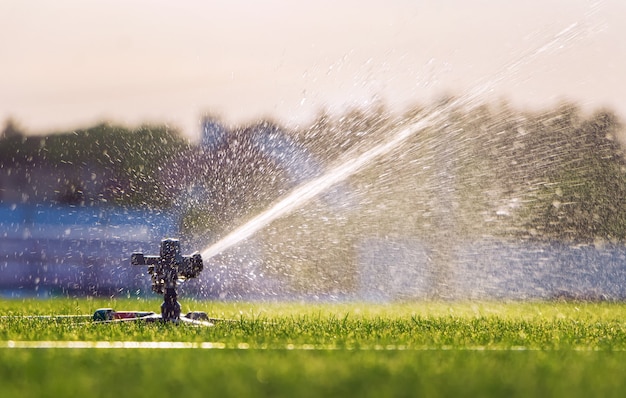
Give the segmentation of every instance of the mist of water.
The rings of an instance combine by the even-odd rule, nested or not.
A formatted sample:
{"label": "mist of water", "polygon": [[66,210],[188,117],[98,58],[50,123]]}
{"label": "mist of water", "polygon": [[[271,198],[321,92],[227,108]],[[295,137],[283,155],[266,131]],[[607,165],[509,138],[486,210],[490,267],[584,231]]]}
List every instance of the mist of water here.
{"label": "mist of water", "polygon": [[301,207],[334,185],[346,179],[360,170],[377,158],[386,154],[395,149],[414,135],[427,128],[443,122],[449,111],[459,107],[479,106],[481,97],[493,90],[502,80],[514,78],[521,66],[531,63],[537,58],[564,47],[585,34],[588,30],[584,24],[575,22],[563,29],[540,45],[522,54],[510,62],[501,67],[496,74],[477,83],[474,88],[467,93],[433,110],[429,114],[420,116],[419,120],[406,122],[388,133],[388,139],[382,143],[378,143],[362,153],[356,152],[347,156],[346,160],[331,168],[322,175],[302,184],[294,189],[287,195],[273,204],[266,210],[251,219],[218,241],[205,248],[201,254],[205,259],[209,259],[247,239],[269,224]]}
{"label": "mist of water", "polygon": [[377,157],[389,152],[418,131],[428,126],[441,115],[441,111],[436,111],[425,118],[393,133],[391,139],[375,146],[355,157],[349,157],[348,160],[332,168],[327,172],[316,178],[295,188],[292,192],[265,211],[261,213],[214,244],[206,248],[202,253],[203,258],[210,258],[248,238],[273,221],[292,212],[332,186],[352,175]]}

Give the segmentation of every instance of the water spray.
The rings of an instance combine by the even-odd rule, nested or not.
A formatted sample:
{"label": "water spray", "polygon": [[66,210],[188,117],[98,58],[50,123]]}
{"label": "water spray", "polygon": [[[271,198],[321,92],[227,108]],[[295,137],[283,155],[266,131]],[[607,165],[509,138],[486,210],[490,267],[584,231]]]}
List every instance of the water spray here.
{"label": "water spray", "polygon": [[545,42],[502,66],[496,74],[487,79],[480,81],[465,95],[454,99],[420,119],[399,127],[389,132],[389,139],[360,154],[355,152],[347,156],[347,160],[341,162],[322,175],[297,187],[286,196],[276,202],[263,212],[234,230],[223,238],[204,249],[201,254],[205,259],[209,259],[247,239],[275,220],[284,216],[307,203],[324,191],[354,174],[374,160],[399,146],[417,133],[442,121],[450,110],[464,106],[472,106],[481,95],[491,92],[497,84],[514,73],[521,66],[528,64],[538,57],[550,50],[561,48],[562,44],[579,38],[588,32],[586,24],[574,23],[569,25],[551,37]]}
{"label": "water spray", "polygon": [[324,174],[296,188],[292,192],[265,211],[232,232],[216,243],[205,249],[202,253],[203,258],[211,258],[225,250],[248,238],[273,221],[293,211],[311,200],[332,186],[344,180],[365,166],[374,159],[388,152],[412,136],[415,132],[427,127],[443,112],[436,111],[408,127],[395,132],[390,140],[377,145],[356,157],[352,157],[336,166]]}

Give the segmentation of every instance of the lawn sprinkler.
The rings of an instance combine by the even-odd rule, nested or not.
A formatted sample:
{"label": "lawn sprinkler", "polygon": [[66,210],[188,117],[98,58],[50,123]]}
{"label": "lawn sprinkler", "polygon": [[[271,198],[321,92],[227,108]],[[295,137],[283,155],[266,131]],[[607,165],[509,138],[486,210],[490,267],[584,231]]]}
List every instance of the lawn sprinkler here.
{"label": "lawn sprinkler", "polygon": [[203,269],[203,263],[201,255],[197,252],[190,255],[182,255],[179,240],[170,238],[161,240],[160,255],[145,255],[140,252],[131,254],[131,264],[147,266],[147,271],[151,277],[151,289],[158,294],[163,294],[164,300],[161,306],[161,315],[152,312],[130,311],[117,312],[109,308],[103,308],[96,310],[93,317],[94,321],[106,322],[130,320],[158,320],[177,323],[181,321],[191,323],[208,326],[212,325],[206,313],[193,311],[181,316],[181,307],[177,300],[176,282],[196,278]]}
{"label": "lawn sprinkler", "polygon": [[181,255],[180,242],[176,239],[165,239],[161,241],[160,256],[150,255],[145,255],[142,253],[133,253],[131,256],[131,265],[148,265],[147,271],[151,275],[152,285],[152,289],[155,293],[164,295],[164,301],[161,306],[161,315],[163,320],[167,322],[177,322],[180,318],[181,309],[177,299],[176,285],[178,280],[185,280],[197,277],[203,269],[203,263],[201,255],[197,252],[188,256]]}
{"label": "lawn sprinkler", "polygon": [[182,255],[179,240],[170,238],[161,240],[160,255],[145,255],[141,252],[131,253],[131,264],[147,266],[147,271],[151,277],[151,288],[155,293],[163,294],[164,300],[161,306],[161,314],[148,311],[116,311],[111,308],[101,308],[96,310],[93,315],[20,315],[0,315],[0,320],[15,318],[65,320],[78,320],[82,322],[90,317],[96,323],[143,322],[185,323],[198,326],[213,326],[218,322],[237,322],[234,320],[208,317],[207,312],[193,311],[181,316],[181,307],[177,300],[176,282],[198,277],[203,268],[203,261],[201,255],[197,252],[187,255]]}

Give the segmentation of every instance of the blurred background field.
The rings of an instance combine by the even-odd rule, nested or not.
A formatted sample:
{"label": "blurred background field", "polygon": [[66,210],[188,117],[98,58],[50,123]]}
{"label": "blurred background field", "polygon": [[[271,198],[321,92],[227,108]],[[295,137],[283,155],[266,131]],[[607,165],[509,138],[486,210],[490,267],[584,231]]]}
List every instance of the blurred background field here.
{"label": "blurred background field", "polygon": [[323,114],[312,124],[292,131],[270,121],[230,128],[213,119],[204,120],[202,141],[193,144],[165,126],[146,126],[136,129],[104,124],[82,130],[42,136],[26,135],[14,126],[6,129],[0,143],[0,291],[8,297],[92,296],[143,297],[149,293],[146,271],[128,264],[132,251],[157,252],[160,239],[169,236],[181,237],[184,251],[200,251],[268,209],[309,180],[324,182],[326,172],[393,138],[401,128],[408,128],[434,113],[440,116],[393,148],[306,203],[260,229],[257,233],[209,259],[201,276],[180,286],[185,295],[208,299],[272,300],[279,299],[392,301],[423,299],[551,299],[622,300],[626,295],[626,207],[626,165],[620,140],[623,125],[613,113],[601,110],[590,116],[571,104],[532,114],[501,105],[452,105],[444,103],[395,116],[382,108],[354,110],[338,118]]}

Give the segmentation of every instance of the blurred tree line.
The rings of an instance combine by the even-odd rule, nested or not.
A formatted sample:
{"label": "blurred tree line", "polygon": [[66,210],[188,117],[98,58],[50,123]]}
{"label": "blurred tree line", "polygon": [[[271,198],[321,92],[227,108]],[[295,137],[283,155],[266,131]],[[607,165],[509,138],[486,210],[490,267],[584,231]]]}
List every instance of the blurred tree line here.
{"label": "blurred tree line", "polygon": [[[616,138],[623,128],[613,113],[603,110],[586,117],[575,105],[565,104],[550,111],[533,113],[516,111],[505,104],[464,107],[445,108],[444,115],[418,131],[390,153],[380,157],[336,188],[334,193],[323,196],[275,225],[282,227],[265,231],[266,238],[286,242],[285,236],[307,233],[294,227],[303,223],[326,233],[315,238],[333,240],[333,250],[350,251],[350,236],[374,234],[392,236],[410,235],[429,240],[474,238],[485,235],[531,239],[556,239],[577,242],[626,242],[626,165],[623,149]],[[12,176],[18,175],[25,187],[56,179],[55,193],[38,199],[73,205],[102,205],[143,206],[166,209],[185,201],[185,211],[193,215],[185,219],[186,231],[228,231],[288,192],[298,181],[288,177],[294,161],[275,155],[287,137],[302,153],[321,165],[320,172],[355,156],[382,142],[399,129],[409,128],[438,107],[416,107],[402,116],[393,115],[382,106],[352,110],[336,117],[323,113],[311,124],[292,132],[268,121],[227,130],[223,141],[211,147],[191,144],[172,128],[150,124],[134,129],[105,124],[75,131],[38,136],[24,134],[14,122],[8,121],[0,138],[0,194]],[[34,177],[38,170],[49,170],[38,179]],[[37,200],[33,197],[24,196],[23,201]]]}
{"label": "blurred tree line", "polygon": [[[470,108],[454,107],[446,109],[443,116],[417,131],[405,142],[352,177],[349,182],[360,206],[359,217],[385,220],[387,232],[427,237],[432,235],[432,229],[453,229],[456,236],[474,238],[481,234],[538,239],[556,239],[577,242],[592,242],[599,239],[611,242],[626,241],[626,161],[623,148],[617,139],[623,127],[613,113],[603,110],[587,116],[575,105],[564,104],[550,111],[533,113],[516,111],[505,104]],[[382,108],[365,112],[356,110],[335,119],[323,114],[309,129],[300,132],[304,139],[314,143],[316,137],[323,137],[324,145],[317,145],[318,154],[327,159],[340,159],[347,153],[354,154],[383,141],[389,132],[409,128],[434,110],[427,108],[417,108],[400,117],[393,117]]]}
{"label": "blurred tree line", "polygon": [[[54,189],[44,196],[38,195],[40,201],[73,205],[99,205],[110,204],[128,206],[168,207],[172,202],[164,190],[162,182],[158,180],[159,171],[166,167],[171,160],[189,147],[189,143],[181,137],[179,133],[164,126],[143,126],[133,129],[107,124],[102,124],[89,128],[64,133],[60,132],[42,136],[26,135],[9,120],[0,139],[0,174],[6,177],[14,175],[22,181],[18,188],[24,191],[41,189]],[[24,197],[24,201],[38,201],[35,198]]]}

